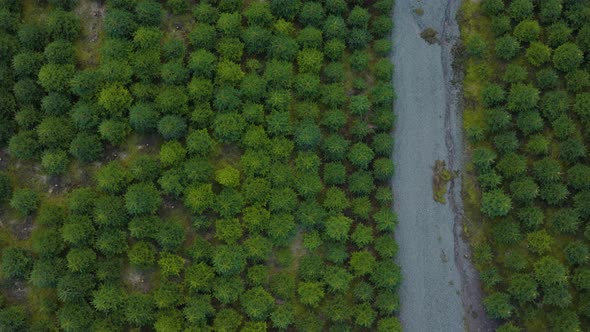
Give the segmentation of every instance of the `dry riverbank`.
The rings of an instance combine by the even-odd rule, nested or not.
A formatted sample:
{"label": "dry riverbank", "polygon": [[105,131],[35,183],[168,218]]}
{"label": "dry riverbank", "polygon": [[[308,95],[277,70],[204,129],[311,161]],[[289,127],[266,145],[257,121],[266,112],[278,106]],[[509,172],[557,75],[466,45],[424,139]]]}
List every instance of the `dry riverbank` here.
{"label": "dry riverbank", "polygon": [[395,104],[396,122],[394,159],[396,163],[396,174],[393,180],[395,206],[400,222],[395,236],[400,246],[398,260],[402,268],[403,282],[400,293],[402,303],[400,317],[405,331],[493,331],[493,324],[486,319],[481,303],[482,294],[477,273],[469,260],[469,245],[461,238],[462,224],[461,176],[450,180],[446,205],[433,201],[432,182],[433,170],[436,160],[444,160],[450,170],[462,172],[463,163],[463,143],[461,134],[460,87],[453,82],[461,80],[453,74],[453,48],[460,34],[454,17],[461,3],[457,0],[435,0],[431,1],[397,0],[394,15],[394,41],[395,87],[398,98]]}

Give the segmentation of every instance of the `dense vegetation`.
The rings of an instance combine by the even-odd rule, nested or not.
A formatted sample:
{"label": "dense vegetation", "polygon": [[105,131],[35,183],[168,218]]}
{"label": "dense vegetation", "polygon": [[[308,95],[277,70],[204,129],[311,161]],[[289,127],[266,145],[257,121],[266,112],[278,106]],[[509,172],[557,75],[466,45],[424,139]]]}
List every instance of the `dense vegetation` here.
{"label": "dense vegetation", "polygon": [[478,205],[486,221],[482,234],[476,237],[475,257],[487,295],[484,304],[491,318],[505,320],[502,331],[585,331],[590,325],[590,267],[589,263],[590,227],[587,222],[590,215],[590,167],[587,148],[590,137],[590,5],[587,1],[561,0],[483,0],[481,4],[465,3],[463,13],[463,34],[465,50],[470,57],[466,64],[465,92],[467,103],[465,114],[466,133],[471,143],[471,163],[482,193],[479,202],[472,188],[468,188],[470,202]]}
{"label": "dense vegetation", "polygon": [[394,170],[391,159],[393,115],[392,65],[389,60],[392,0],[364,1],[325,0],[321,1],[279,0],[264,1],[108,0],[98,40],[97,66],[80,59],[81,46],[89,41],[87,22],[79,15],[93,0],[59,0],[36,1],[0,0],[0,139],[7,147],[11,160],[0,163],[0,199],[3,218],[14,222],[2,225],[0,272],[4,296],[0,302],[0,331],[119,331],[134,327],[164,331],[256,331],[293,329],[303,331],[401,330],[395,315],[400,271],[392,260],[398,248],[391,235],[397,221],[391,207],[393,196],[388,182]]}

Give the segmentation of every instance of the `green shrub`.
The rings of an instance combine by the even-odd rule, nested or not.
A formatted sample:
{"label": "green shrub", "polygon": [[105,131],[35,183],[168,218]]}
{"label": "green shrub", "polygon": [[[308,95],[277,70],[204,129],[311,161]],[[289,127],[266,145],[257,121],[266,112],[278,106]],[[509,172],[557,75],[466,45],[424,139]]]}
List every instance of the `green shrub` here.
{"label": "green shrub", "polygon": [[70,42],[63,40],[58,40],[49,44],[45,47],[44,54],[45,58],[48,63],[55,64],[69,64],[74,62],[74,58],[75,54],[74,45]]}
{"label": "green shrub", "polygon": [[498,58],[505,60],[510,60],[515,57],[519,50],[520,46],[519,42],[514,38],[510,36],[504,36],[496,39],[495,51]]}
{"label": "green shrub", "polygon": [[551,54],[551,49],[547,46],[541,43],[537,42],[533,42],[526,51],[526,55],[528,60],[531,65],[535,66],[539,66],[546,62],[550,60]]}
{"label": "green shrub", "polygon": [[514,308],[510,302],[510,298],[508,294],[496,292],[491,294],[484,299],[484,304],[487,314],[491,317],[495,319],[505,319],[509,318],[512,314]]}
{"label": "green shrub", "polygon": [[244,12],[244,16],[245,16],[250,26],[268,26],[273,21],[273,17],[269,3],[263,2],[265,3],[251,3],[248,7]]}
{"label": "green shrub", "polygon": [[136,3],[135,10],[135,17],[138,24],[146,26],[159,26],[164,13],[162,6],[156,1],[152,0],[142,0]]}
{"label": "green shrub", "polygon": [[486,44],[482,37],[479,35],[474,35],[468,40],[466,44],[466,48],[467,54],[473,57],[477,58],[481,58],[484,54],[486,50]]}
{"label": "green shrub", "polygon": [[518,39],[523,42],[529,42],[536,41],[539,37],[541,31],[541,27],[537,21],[529,20],[524,20],[517,25],[514,30],[514,36]]}
{"label": "green shrub", "polygon": [[39,205],[40,198],[38,193],[30,189],[19,189],[14,191],[10,203],[11,207],[16,210],[23,215],[27,215],[31,213],[37,209]]}
{"label": "green shrub", "polygon": [[566,43],[556,48],[553,54],[553,63],[555,67],[560,70],[565,72],[569,72],[576,69],[582,63],[583,59],[583,53],[576,44],[572,43]]}
{"label": "green shrub", "polygon": [[491,17],[492,16],[497,15],[503,12],[504,8],[504,2],[501,0],[484,0],[482,3],[482,7],[485,14]]}
{"label": "green shrub", "polygon": [[517,21],[521,21],[530,17],[533,15],[534,5],[533,1],[529,0],[514,0],[508,7],[508,11],[511,17]]}
{"label": "green shrub", "polygon": [[97,136],[95,135],[84,133],[79,133],[71,142],[69,152],[76,158],[81,161],[86,163],[91,162],[99,158],[102,153],[103,149],[102,145]]}
{"label": "green shrub", "polygon": [[41,164],[44,169],[48,174],[53,175],[58,175],[63,174],[66,172],[69,161],[68,157],[65,151],[61,150],[57,150],[55,151],[48,151],[44,153],[41,159]]}
{"label": "green shrub", "polygon": [[13,247],[8,247],[3,249],[2,256],[0,264],[0,268],[4,277],[11,279],[25,279],[31,271],[33,260],[29,252],[21,248]]}
{"label": "green shrub", "polygon": [[20,44],[26,49],[38,51],[43,49],[47,42],[49,36],[49,32],[44,28],[44,26],[37,22],[28,22],[22,24],[18,30],[17,34]]}
{"label": "green shrub", "polygon": [[109,142],[114,145],[118,145],[122,144],[129,132],[129,127],[126,121],[112,120],[104,120],[99,126],[99,131],[101,138]]}
{"label": "green shrub", "polygon": [[53,11],[48,15],[46,23],[46,27],[49,34],[53,40],[57,40],[62,39],[70,41],[74,41],[79,35],[81,31],[81,27],[79,19],[73,12],[68,12],[58,9]]}
{"label": "green shrub", "polygon": [[186,121],[183,117],[176,115],[166,115],[160,119],[157,126],[160,133],[164,139],[179,139],[185,136],[187,130],[187,126]]}
{"label": "green shrub", "polygon": [[309,25],[314,26],[319,26],[324,21],[325,13],[321,3],[315,2],[306,2],[301,8],[299,15],[299,21],[304,27]]}
{"label": "green shrub", "polygon": [[137,28],[137,24],[135,21],[132,13],[128,11],[120,9],[113,9],[109,11],[108,15],[106,15],[104,24],[107,35],[114,38],[130,38],[133,33]]}

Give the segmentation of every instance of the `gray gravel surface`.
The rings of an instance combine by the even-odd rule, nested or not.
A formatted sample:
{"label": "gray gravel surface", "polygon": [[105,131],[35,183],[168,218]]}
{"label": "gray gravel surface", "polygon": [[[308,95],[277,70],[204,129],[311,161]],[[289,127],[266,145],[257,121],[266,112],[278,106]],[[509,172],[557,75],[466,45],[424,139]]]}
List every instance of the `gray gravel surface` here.
{"label": "gray gravel surface", "polygon": [[[394,51],[392,57],[395,68],[394,81],[397,97],[395,105],[396,119],[394,160],[396,164],[396,174],[392,180],[395,200],[394,207],[400,220],[395,235],[400,247],[398,261],[402,268],[403,281],[400,289],[401,303],[400,319],[405,331],[493,331],[495,325],[486,318],[481,303],[481,290],[477,274],[469,260],[469,247],[461,237],[461,223],[462,209],[460,177],[451,181],[446,204],[439,204],[433,200],[432,179],[435,160],[445,160],[449,169],[461,171],[463,152],[461,132],[461,117],[459,107],[460,86],[453,85],[452,49],[459,35],[455,15],[460,5],[460,0],[397,0],[394,15]],[[438,32],[438,42],[430,45],[419,36],[425,28],[432,28]],[[415,10],[422,7],[423,13]]]}

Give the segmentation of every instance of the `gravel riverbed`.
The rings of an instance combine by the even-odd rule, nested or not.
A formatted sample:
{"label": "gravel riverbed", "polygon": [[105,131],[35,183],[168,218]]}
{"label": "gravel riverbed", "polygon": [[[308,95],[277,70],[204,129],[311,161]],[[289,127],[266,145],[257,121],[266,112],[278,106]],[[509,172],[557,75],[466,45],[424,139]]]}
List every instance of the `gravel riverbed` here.
{"label": "gravel riverbed", "polygon": [[[394,27],[392,60],[395,66],[394,82],[397,98],[394,106],[396,115],[395,142],[393,157],[396,164],[396,173],[393,179],[394,207],[400,220],[395,234],[400,247],[397,260],[402,270],[403,280],[400,290],[401,304],[400,319],[405,331],[494,331],[494,323],[486,319],[481,302],[482,296],[478,275],[470,261],[469,245],[461,238],[462,222],[461,180],[459,176],[451,181],[446,204],[434,202],[432,185],[433,169],[436,160],[444,160],[450,170],[462,171],[464,150],[461,132],[461,115],[459,107],[460,86],[453,84],[452,51],[459,34],[455,18],[461,0],[397,0],[393,18]],[[428,27],[437,32],[435,43],[429,43],[420,36]]]}

